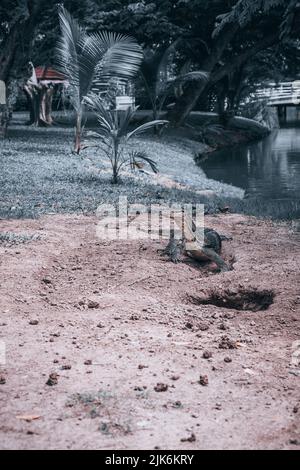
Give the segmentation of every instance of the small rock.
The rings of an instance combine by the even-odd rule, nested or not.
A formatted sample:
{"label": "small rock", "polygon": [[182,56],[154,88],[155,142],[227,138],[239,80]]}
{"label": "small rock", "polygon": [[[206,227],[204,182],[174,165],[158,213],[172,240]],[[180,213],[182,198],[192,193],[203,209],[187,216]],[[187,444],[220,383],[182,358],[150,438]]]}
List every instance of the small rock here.
{"label": "small rock", "polygon": [[185,325],[186,328],[188,329],[192,329],[193,328],[193,324],[191,322],[187,322]]}
{"label": "small rock", "polygon": [[171,378],[172,381],[176,381],[179,380],[180,376],[176,375],[173,375]]}
{"label": "small rock", "polygon": [[87,365],[88,366],[92,365],[92,360],[86,360],[85,362],[84,360],[84,365]]}
{"label": "small rock", "polygon": [[155,391],[158,392],[166,392],[168,389],[168,385],[162,383],[158,383],[154,388]]}
{"label": "small rock", "polygon": [[182,402],[181,401],[177,401],[173,403],[172,407],[177,409],[182,408],[183,408]]}
{"label": "small rock", "polygon": [[212,353],[208,351],[204,351],[202,356],[204,359],[208,359],[212,358]]}
{"label": "small rock", "polygon": [[51,279],[47,278],[43,278],[42,281],[44,283],[48,285],[53,283],[52,282]]}
{"label": "small rock", "polygon": [[0,385],[4,385],[6,382],[6,380],[4,376],[2,374],[0,377]]}
{"label": "small rock", "polygon": [[71,370],[72,366],[68,364],[64,365],[62,365],[61,368],[61,370]]}
{"label": "small rock", "polygon": [[49,376],[48,381],[47,379],[46,385],[51,386],[57,385],[58,383],[58,374],[56,373],[51,373]]}
{"label": "small rock", "polygon": [[296,405],[293,409],[293,413],[296,414],[298,413],[299,409],[298,405],[297,407]]}
{"label": "small rock", "polygon": [[200,376],[199,383],[199,384],[203,386],[207,386],[209,382],[208,377],[207,375],[203,375],[205,376]]}
{"label": "small rock", "polygon": [[298,445],[296,446],[300,445],[300,440],[296,439],[290,439],[290,444],[294,445]]}
{"label": "small rock", "polygon": [[227,336],[223,336],[219,344],[219,348],[222,349],[237,349],[237,344],[229,338]]}
{"label": "small rock", "polygon": [[99,308],[99,302],[94,301],[90,300],[89,300],[87,305],[89,309],[95,309]]}
{"label": "small rock", "polygon": [[233,360],[229,357],[225,357],[224,360],[225,363],[231,363],[232,361]]}
{"label": "small rock", "polygon": [[30,320],[29,323],[29,325],[33,325],[34,326],[39,324],[39,321],[37,320]]}
{"label": "small rock", "polygon": [[182,437],[181,442],[189,442],[191,443],[196,441],[196,437],[194,433],[193,433],[187,438],[183,438]]}

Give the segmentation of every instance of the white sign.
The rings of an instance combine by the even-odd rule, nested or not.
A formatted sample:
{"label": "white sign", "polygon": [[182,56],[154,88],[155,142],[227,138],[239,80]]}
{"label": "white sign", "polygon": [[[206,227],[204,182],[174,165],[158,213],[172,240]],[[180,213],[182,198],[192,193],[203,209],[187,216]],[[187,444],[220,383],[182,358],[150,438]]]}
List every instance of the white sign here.
{"label": "white sign", "polygon": [[5,83],[1,80],[0,81],[0,105],[5,105],[6,103],[6,87]]}
{"label": "white sign", "polygon": [[126,96],[117,96],[116,99],[116,109],[120,111],[126,111],[126,110],[134,108],[135,104],[135,99],[134,97]]}

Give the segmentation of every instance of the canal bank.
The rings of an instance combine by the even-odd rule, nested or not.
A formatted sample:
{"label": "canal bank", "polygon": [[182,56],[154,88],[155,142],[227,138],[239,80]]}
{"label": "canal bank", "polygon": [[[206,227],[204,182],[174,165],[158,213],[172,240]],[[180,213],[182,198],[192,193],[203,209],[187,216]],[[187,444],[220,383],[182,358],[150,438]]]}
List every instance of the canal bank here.
{"label": "canal bank", "polygon": [[209,158],[201,162],[200,166],[208,177],[212,179],[239,187],[245,190],[245,197],[252,198],[260,198],[272,200],[294,200],[300,198],[300,128],[292,127],[288,127],[273,131],[270,135],[258,142],[236,146],[230,149],[225,149],[211,154]]}
{"label": "canal bank", "polygon": [[230,203],[233,211],[275,219],[288,220],[300,220],[300,128],[293,124],[293,127],[286,127],[273,131],[266,137],[259,141],[235,146],[211,153],[209,157],[197,163],[208,178],[240,188],[244,190],[245,196],[242,201],[234,201]]}

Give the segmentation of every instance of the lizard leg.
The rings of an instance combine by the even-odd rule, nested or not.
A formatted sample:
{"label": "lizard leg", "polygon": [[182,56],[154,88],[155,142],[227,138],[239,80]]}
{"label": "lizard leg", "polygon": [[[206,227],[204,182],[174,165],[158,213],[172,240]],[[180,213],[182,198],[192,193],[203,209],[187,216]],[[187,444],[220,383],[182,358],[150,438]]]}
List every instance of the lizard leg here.
{"label": "lizard leg", "polygon": [[161,256],[170,256],[170,255],[175,243],[175,238],[174,231],[171,231],[170,237],[167,246],[163,249],[156,250],[161,253]]}
{"label": "lizard leg", "polygon": [[158,249],[157,252],[160,253],[161,256],[169,256],[170,253],[171,241],[170,239],[166,247],[162,249]]}
{"label": "lizard leg", "polygon": [[205,247],[203,247],[202,250],[205,255],[211,260],[215,262],[222,272],[223,271],[229,271],[230,269],[225,262],[213,249]]}
{"label": "lizard leg", "polygon": [[176,264],[180,262],[181,260],[181,259],[183,248],[181,244],[177,242],[173,239],[170,245],[169,253],[168,254],[171,261]]}
{"label": "lizard leg", "polygon": [[220,235],[221,242],[222,241],[232,241],[233,239],[232,237],[228,236],[221,234],[223,235]]}
{"label": "lizard leg", "polygon": [[221,270],[222,271],[229,271],[230,269],[229,267],[221,257],[212,249],[206,247],[202,247],[201,251],[211,260],[214,261]]}

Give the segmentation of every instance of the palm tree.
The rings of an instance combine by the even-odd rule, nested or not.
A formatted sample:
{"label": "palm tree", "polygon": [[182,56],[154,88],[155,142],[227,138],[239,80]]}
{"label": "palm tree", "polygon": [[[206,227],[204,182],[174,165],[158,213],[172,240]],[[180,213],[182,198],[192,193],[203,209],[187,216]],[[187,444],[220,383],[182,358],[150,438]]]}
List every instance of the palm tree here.
{"label": "palm tree", "polygon": [[98,123],[98,130],[90,132],[87,135],[95,139],[87,143],[86,147],[101,147],[112,166],[112,182],[115,184],[119,182],[119,176],[121,169],[125,166],[129,166],[132,168],[140,168],[143,162],[148,163],[153,171],[157,172],[156,164],[146,153],[135,151],[127,152],[126,148],[129,140],[134,137],[154,127],[164,125],[169,121],[159,120],[152,121],[139,126],[130,131],[130,124],[137,108],[129,108],[125,111],[118,111],[114,109],[108,109],[103,106],[103,102],[100,96],[92,93],[85,98],[85,102],[91,110],[95,113]]}
{"label": "palm tree", "polygon": [[142,66],[142,76],[149,99],[151,103],[153,118],[154,120],[158,119],[168,96],[173,92],[175,93],[182,89],[186,83],[193,80],[202,81],[208,79],[208,73],[201,71],[191,71],[191,64],[190,60],[185,63],[177,76],[169,77],[169,73],[170,66],[174,61],[178,45],[181,40],[176,40],[164,50],[159,49],[158,51],[146,50],[144,60]]}
{"label": "palm tree", "polygon": [[121,34],[104,31],[88,35],[86,32],[64,7],[59,6],[59,16],[61,31],[61,37],[57,47],[58,65],[68,80],[71,99],[71,103],[76,113],[75,152],[79,153],[81,145],[82,124],[84,105],[84,99],[90,92],[96,81],[107,86],[110,78],[116,77],[125,82],[134,77],[137,73],[143,58],[143,53],[141,48],[132,37]]}

